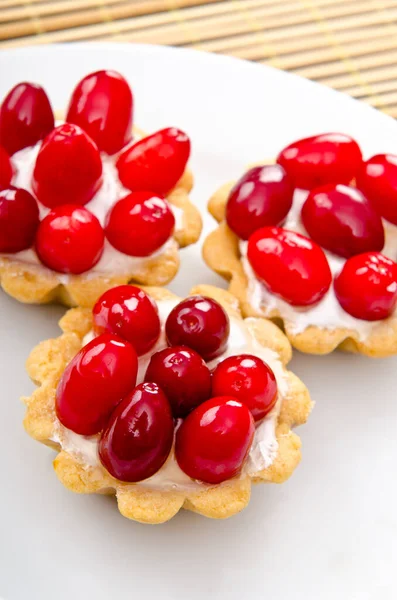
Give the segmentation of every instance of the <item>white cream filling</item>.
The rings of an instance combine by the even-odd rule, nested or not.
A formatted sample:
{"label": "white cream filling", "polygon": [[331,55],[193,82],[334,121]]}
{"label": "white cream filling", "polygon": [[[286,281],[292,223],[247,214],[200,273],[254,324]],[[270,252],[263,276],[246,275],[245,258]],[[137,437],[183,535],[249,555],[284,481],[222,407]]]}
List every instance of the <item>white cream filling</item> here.
{"label": "white cream filling", "polygon": [[[240,241],[240,250],[243,268],[248,279],[248,286],[249,302],[258,313],[264,316],[270,316],[276,311],[280,314],[292,335],[301,333],[310,326],[316,326],[322,329],[333,330],[337,328],[344,328],[356,331],[360,340],[365,340],[379,323],[384,321],[367,321],[355,318],[343,310],[337,299],[332,285],[327,293],[319,303],[310,307],[299,307],[293,306],[271,292],[256,276],[247,258],[247,241]],[[303,190],[297,190],[294,195],[293,204],[285,222],[283,228],[292,230],[303,234],[308,235],[301,221],[300,215],[303,204],[307,198],[308,192]],[[384,220],[385,236],[385,245],[382,253],[395,261],[397,257],[397,227]],[[332,272],[333,278],[340,272],[346,259],[325,251]]]}
{"label": "white cream filling", "polygon": [[[224,353],[209,363],[211,369],[227,357],[243,353],[253,354],[264,360],[272,369],[276,377],[278,388],[278,400],[273,410],[257,425],[253,443],[247,460],[243,470],[243,474],[252,474],[270,466],[277,455],[278,447],[275,430],[278,416],[282,401],[288,393],[288,381],[286,372],[277,354],[272,350],[264,347],[258,343],[249,329],[255,320],[251,319],[240,320],[236,318],[230,318],[230,333],[228,347]],[[55,433],[52,440],[60,444],[63,450],[74,456],[77,460],[88,468],[96,468],[101,466],[98,454],[98,436],[85,437],[63,427],[57,419]],[[168,460],[158,472],[147,480],[139,482],[140,486],[156,489],[171,489],[175,491],[202,489],[206,484],[200,483],[191,479],[179,468],[172,450]],[[166,318],[178,301],[172,300],[162,300],[158,304],[162,326],[161,335],[155,347],[147,354],[139,358],[139,365],[137,383],[142,382],[151,356],[154,352],[166,347],[164,328]],[[92,331],[83,339],[83,346],[89,342],[94,337]]]}
{"label": "white cream filling", "polygon": [[[91,278],[100,275],[106,275],[132,273],[143,267],[148,261],[172,248],[177,248],[176,241],[171,237],[165,244],[154,253],[147,257],[138,257],[130,256],[118,251],[106,239],[103,253],[98,263],[90,270],[81,275],[87,278]],[[114,205],[116,201],[130,193],[121,183],[118,178],[117,170],[115,166],[117,155],[110,156],[101,152],[103,171],[103,181],[101,187],[90,202],[85,205],[98,219],[103,227],[108,210]],[[32,176],[37,156],[41,146],[41,141],[34,146],[26,148],[14,154],[12,160],[15,173],[12,181],[13,185],[27,190],[33,194],[32,185]],[[17,253],[7,254],[0,254],[0,256],[4,256],[20,262],[27,263],[54,275],[58,278],[61,283],[67,283],[70,279],[69,275],[54,272],[45,267],[39,260],[34,248],[30,248]],[[169,205],[175,217],[175,231],[183,230],[183,210],[175,206]],[[47,215],[50,209],[38,202],[41,220]]]}

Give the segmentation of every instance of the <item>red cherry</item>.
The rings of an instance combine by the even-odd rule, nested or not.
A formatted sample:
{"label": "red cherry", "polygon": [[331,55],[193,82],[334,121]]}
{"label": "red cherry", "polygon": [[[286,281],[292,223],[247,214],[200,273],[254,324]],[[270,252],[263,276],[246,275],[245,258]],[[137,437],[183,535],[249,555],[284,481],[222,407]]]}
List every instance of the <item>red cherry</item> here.
{"label": "red cherry", "polygon": [[135,388],[119,405],[113,413],[106,428],[102,433],[99,443],[99,454],[101,462],[113,477],[122,481],[135,482],[149,478],[161,468],[167,459],[172,447],[174,432],[173,420],[169,403],[162,390],[155,383],[142,383]]}
{"label": "red cherry", "polygon": [[268,227],[256,231],[250,238],[248,244],[248,259],[257,276],[269,288],[271,292],[280,296],[287,302],[293,305],[302,306],[314,304],[320,300],[328,290],[332,282],[332,275],[324,252],[317,244],[304,236],[292,231],[274,227]]}
{"label": "red cherry", "polygon": [[362,168],[359,172],[357,178],[357,185],[374,205],[375,207],[382,216],[393,224],[397,225],[397,155],[387,154],[380,154],[374,156],[364,163]]}
{"label": "red cherry", "polygon": [[155,344],[160,336],[160,321],[156,304],[143,290],[131,285],[122,285],[109,290],[100,297],[93,309],[93,323],[94,331],[99,334],[105,332],[114,333],[130,342],[134,347],[138,355],[146,354]]}
{"label": "red cherry", "polygon": [[297,188],[310,189],[329,183],[342,183],[349,184],[357,174],[362,164],[362,154],[357,142],[350,136],[338,133],[328,133],[310,137],[294,142],[282,150],[276,160],[285,170]]}
{"label": "red cherry", "polygon": [[255,430],[253,418],[248,408],[230,396],[213,397],[206,401],[189,414],[176,433],[175,455],[180,468],[191,478],[211,484],[216,484],[238,475],[246,459],[253,440]]}
{"label": "red cherry", "polygon": [[83,128],[95,142],[100,150],[110,154],[114,154],[123,148],[132,138],[133,114],[133,98],[131,90],[126,80],[119,73],[109,70],[103,70],[89,74],[80,81],[73,92],[69,105],[66,118],[67,122],[76,124]]}
{"label": "red cherry", "polygon": [[281,165],[266,165],[252,168],[238,181],[229,194],[226,210],[226,221],[231,230],[242,239],[247,240],[254,231],[265,226],[278,225],[284,220],[292,205],[293,195],[293,186]]}
{"label": "red cherry", "polygon": [[59,382],[56,393],[56,410],[58,418],[64,426],[82,435],[93,435],[101,431],[105,425],[111,412],[115,407],[135,386],[138,366],[137,356],[133,347],[126,341],[116,336],[105,333],[95,338],[80,350],[66,368]]}
{"label": "red cherry", "polygon": [[0,191],[0,252],[9,253],[19,252],[32,246],[39,222],[39,212],[37,204],[32,195],[27,190],[12,187]]}
{"label": "red cherry", "polygon": [[253,355],[245,354],[228,357],[218,364],[213,374],[212,393],[216,396],[232,396],[243,404],[247,406],[256,421],[262,419],[275,405],[277,398],[277,383],[273,372],[269,366],[259,358]]}
{"label": "red cherry", "polygon": [[312,239],[328,250],[336,254],[347,258],[356,254],[372,250],[382,250],[384,243],[384,228],[380,217],[368,199],[358,189],[339,184],[330,184],[312,190],[303,206],[301,215],[304,226]]}
{"label": "red cherry", "polygon": [[98,149],[95,144],[81,128],[65,123],[52,131],[45,139],[38,154],[33,174],[32,186],[34,192],[41,203],[50,208],[70,203],[83,205],[90,201],[102,184],[102,163]]}
{"label": "red cherry", "polygon": [[79,274],[89,270],[98,262],[102,254],[104,245],[104,232],[97,218],[84,207],[69,204],[54,208],[41,222],[37,231],[36,242],[36,251],[42,263],[49,268],[59,272]]}
{"label": "red cherry", "polygon": [[159,131],[139,141],[122,153],[116,163],[120,180],[124,186],[133,191],[151,190],[159,194],[165,195],[174,187],[181,177],[185,169],[190,153],[190,141],[187,135],[179,129],[173,128],[167,128]]}
{"label": "red cherry", "polygon": [[36,84],[24,82],[15,86],[7,95],[3,101],[0,110],[0,143],[10,155],[26,147],[35,145],[40,140],[44,138],[54,127],[54,118],[51,106],[48,98],[42,87]]}
{"label": "red cherry", "polygon": [[175,346],[158,351],[152,356],[145,375],[145,381],[152,381],[158,384],[165,393],[170,403],[175,417],[184,417],[197,406],[210,397],[211,393],[211,374],[205,362],[197,352],[185,346]]}
{"label": "red cherry", "polygon": [[106,218],[105,230],[108,241],[119,251],[132,256],[147,256],[155,252],[171,237],[175,224],[175,218],[166,200],[148,191],[133,192],[117,202],[110,210]]}
{"label": "red cherry", "polygon": [[348,259],[334,282],[334,289],[338,300],[343,309],[355,318],[371,321],[385,319],[393,313],[397,304],[397,263],[377,252],[368,252]]}
{"label": "red cherry", "polygon": [[197,352],[206,360],[210,360],[223,352],[226,348],[230,330],[230,325],[228,316],[220,304],[213,299],[198,295],[187,298],[179,303],[171,312],[166,320],[165,330],[168,344],[172,346],[188,346]]}
{"label": "red cherry", "polygon": [[11,180],[13,176],[13,168],[9,157],[5,149],[0,145],[0,190],[8,188],[10,184]]}

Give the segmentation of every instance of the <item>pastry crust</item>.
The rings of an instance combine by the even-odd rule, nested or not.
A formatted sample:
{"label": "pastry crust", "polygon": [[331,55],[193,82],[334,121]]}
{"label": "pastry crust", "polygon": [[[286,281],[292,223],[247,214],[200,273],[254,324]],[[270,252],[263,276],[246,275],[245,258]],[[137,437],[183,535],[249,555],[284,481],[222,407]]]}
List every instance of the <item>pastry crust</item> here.
{"label": "pastry crust", "polygon": [[186,169],[176,186],[167,196],[168,202],[182,211],[182,228],[174,232],[173,239],[174,244],[168,244],[162,252],[151,258],[143,260],[139,268],[122,274],[108,275],[90,274],[72,275],[68,276],[68,281],[63,284],[60,280],[59,275],[42,265],[36,265],[21,262],[10,257],[0,257],[0,284],[6,293],[23,303],[46,303],[57,302],[69,307],[77,306],[90,307],[107,290],[118,285],[129,283],[134,283],[153,286],[163,286],[170,282],[178,272],[179,266],[179,249],[195,243],[199,239],[202,228],[202,219],[199,211],[189,198],[189,193],[193,186],[193,176],[190,170]]}
{"label": "pastry crust", "polygon": [[[365,340],[361,340],[357,331],[352,329],[338,328],[332,330],[311,326],[298,334],[294,333],[290,324],[281,315],[276,308],[266,316],[281,327],[285,332],[293,347],[303,352],[313,354],[327,354],[338,348],[345,351],[363,354],[372,357],[386,357],[397,353],[397,314],[376,324],[372,332]],[[228,196],[235,182],[229,182],[218,189],[209,201],[208,210],[218,223],[218,227],[208,235],[203,245],[203,258],[210,268],[229,281],[229,291],[238,298],[244,317],[259,317],[264,315],[254,309],[249,300],[248,287],[248,281],[241,262],[238,237],[230,230],[225,221],[225,213]]]}
{"label": "pastry crust", "polygon": [[[251,476],[246,475],[214,486],[205,486],[199,491],[173,491],[149,489],[140,484],[128,484],[114,479],[102,466],[88,467],[62,449],[54,460],[54,467],[58,477],[67,488],[79,493],[99,493],[116,495],[120,512],[128,518],[145,523],[161,523],[171,518],[182,508],[213,518],[226,518],[242,510],[249,502],[252,482],[283,482],[291,475],[301,458],[299,437],[290,429],[294,426],[304,424],[313,406],[307,388],[293,373],[286,371],[289,386],[288,393],[283,400],[276,428],[278,451],[276,458],[270,467]],[[59,323],[63,333],[60,337],[40,343],[32,352],[27,361],[27,370],[32,380],[39,386],[31,396],[23,399],[27,409],[24,424],[26,431],[35,439],[59,451],[61,447],[54,441],[56,424],[55,407],[55,393],[58,382],[67,364],[80,349],[84,335],[91,329],[91,312],[86,308],[76,308],[68,311]],[[291,358],[291,347],[286,337],[272,322],[262,319],[250,319],[247,323],[251,332],[259,343],[277,352],[284,367]],[[218,300],[232,317],[242,318],[235,299],[230,293],[212,286],[201,285],[192,289],[191,294],[203,294]],[[163,288],[144,288],[155,300],[176,299],[178,298]]]}

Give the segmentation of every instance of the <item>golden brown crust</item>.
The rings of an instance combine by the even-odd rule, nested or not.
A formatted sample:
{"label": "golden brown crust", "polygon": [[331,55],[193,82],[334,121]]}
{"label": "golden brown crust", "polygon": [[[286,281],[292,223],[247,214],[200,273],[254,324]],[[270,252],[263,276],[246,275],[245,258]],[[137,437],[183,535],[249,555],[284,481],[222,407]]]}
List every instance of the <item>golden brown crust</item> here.
{"label": "golden brown crust", "polygon": [[44,303],[57,302],[69,307],[76,306],[90,307],[107,290],[118,285],[129,283],[134,283],[153,286],[163,286],[170,282],[178,272],[179,266],[179,249],[195,243],[199,239],[202,228],[202,219],[199,211],[189,198],[189,193],[193,186],[193,176],[190,170],[186,169],[174,189],[167,195],[167,199],[171,204],[182,211],[182,228],[174,232],[174,244],[169,244],[162,253],[143,261],[139,267],[122,274],[108,275],[70,275],[67,283],[61,283],[56,273],[40,265],[35,265],[21,262],[8,257],[0,257],[0,284],[6,293],[23,303]]}
{"label": "golden brown crust", "polygon": [[[145,523],[158,523],[166,521],[176,514],[182,507],[212,518],[226,518],[242,510],[250,499],[251,481],[282,482],[290,476],[300,460],[300,439],[290,430],[293,426],[304,424],[310,412],[312,405],[307,388],[293,373],[286,371],[288,379],[288,393],[283,400],[277,426],[278,454],[270,467],[253,475],[231,480],[222,484],[188,492],[159,491],[117,481],[102,467],[88,467],[63,450],[59,452],[54,462],[55,471],[65,486],[78,493],[107,493],[116,495],[120,512],[126,517]],[[60,322],[63,333],[60,337],[42,342],[32,352],[27,361],[27,370],[30,376],[39,386],[30,397],[23,399],[27,408],[24,424],[27,432],[34,438],[59,450],[59,445],[54,441],[55,427],[55,390],[60,377],[67,364],[80,348],[84,335],[91,329],[91,314],[88,309],[79,308],[68,311]],[[290,344],[282,332],[271,323],[263,319],[250,319],[248,323],[250,330],[260,344],[280,352],[280,359],[285,367],[291,356]],[[194,287],[191,294],[204,294],[218,300],[231,316],[242,319],[235,299],[229,292],[207,285]],[[156,300],[177,299],[171,292],[161,288],[145,288]]]}
{"label": "golden brown crust", "polygon": [[[345,351],[360,353],[373,357],[386,357],[397,353],[397,316],[393,316],[379,323],[374,327],[372,333],[365,340],[361,340],[357,331],[344,328],[328,330],[314,326],[307,327],[302,333],[296,334],[289,323],[283,320],[279,312],[274,309],[267,317],[282,327],[293,347],[305,353],[318,354],[327,354],[338,348]],[[208,205],[209,211],[219,224],[217,228],[207,236],[203,246],[203,257],[208,266],[224,278],[229,281],[229,291],[239,299],[243,316],[261,317],[261,313],[254,309],[249,300],[248,289],[248,281],[241,263],[238,238],[228,227],[225,221],[225,213],[228,196],[234,182],[223,185],[211,198]]]}

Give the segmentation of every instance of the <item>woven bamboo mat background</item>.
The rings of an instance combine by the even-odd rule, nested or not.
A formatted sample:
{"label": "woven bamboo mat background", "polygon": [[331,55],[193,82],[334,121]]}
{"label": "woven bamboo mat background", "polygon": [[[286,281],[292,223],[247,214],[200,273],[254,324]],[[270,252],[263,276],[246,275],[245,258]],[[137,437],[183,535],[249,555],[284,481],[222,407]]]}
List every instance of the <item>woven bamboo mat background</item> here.
{"label": "woven bamboo mat background", "polygon": [[397,117],[397,0],[0,0],[0,49],[57,42],[100,40],[162,44],[195,48],[202,50],[232,55],[281,68],[320,82],[359,98],[393,116]]}

